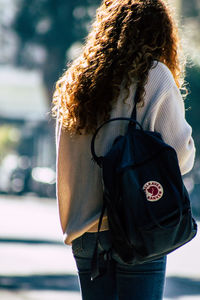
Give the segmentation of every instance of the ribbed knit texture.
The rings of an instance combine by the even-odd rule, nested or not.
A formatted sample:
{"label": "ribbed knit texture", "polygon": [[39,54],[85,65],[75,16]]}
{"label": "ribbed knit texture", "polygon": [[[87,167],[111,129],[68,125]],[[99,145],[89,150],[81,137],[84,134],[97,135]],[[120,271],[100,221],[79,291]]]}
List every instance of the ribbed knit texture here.
{"label": "ribbed knit texture", "polygon": [[[61,224],[63,229],[65,242],[70,245],[72,240],[89,230],[97,224],[102,205],[102,193],[101,170],[92,160],[90,149],[91,135],[78,135],[72,138],[65,132],[61,130],[58,134],[57,138],[58,144],[57,167],[57,194]],[[144,100],[144,107],[137,107],[137,121],[139,121],[145,130],[150,130],[159,132],[166,143],[174,147],[177,153],[182,174],[184,174],[191,170],[194,163],[195,151],[194,143],[191,135],[193,131],[185,119],[185,113],[184,104],[179,90],[169,69],[163,63],[155,63],[149,74],[148,81],[145,87],[146,94]],[[96,141],[96,150],[97,154],[104,155],[110,148],[114,140],[119,134],[123,134],[127,126],[127,122],[120,121],[110,123],[102,129]],[[111,113],[111,117],[130,117],[134,103],[134,97],[136,88],[134,81],[130,88],[130,93],[124,104],[124,88],[122,83],[120,94],[118,100]],[[107,229],[105,220],[103,229]]]}

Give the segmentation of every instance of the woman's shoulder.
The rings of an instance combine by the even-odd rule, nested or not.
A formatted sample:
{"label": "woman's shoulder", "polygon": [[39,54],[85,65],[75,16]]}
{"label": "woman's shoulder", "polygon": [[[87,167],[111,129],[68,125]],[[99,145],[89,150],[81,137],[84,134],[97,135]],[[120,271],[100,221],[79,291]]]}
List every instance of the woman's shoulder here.
{"label": "woman's shoulder", "polygon": [[168,88],[175,85],[175,81],[171,71],[170,70],[164,63],[158,61],[154,61],[153,65],[149,72],[149,80],[153,81],[154,83],[155,84],[163,86]]}
{"label": "woman's shoulder", "polygon": [[161,72],[166,74],[167,73],[171,74],[171,72],[169,68],[168,69],[167,65],[162,62],[155,60],[154,60],[152,68],[152,70],[156,69],[160,71]]}
{"label": "woman's shoulder", "polygon": [[168,91],[176,85],[174,78],[170,70],[164,63],[156,61],[154,61],[153,65],[149,72],[148,79],[145,88],[146,93],[150,95],[152,95],[156,93],[163,94],[167,93]]}

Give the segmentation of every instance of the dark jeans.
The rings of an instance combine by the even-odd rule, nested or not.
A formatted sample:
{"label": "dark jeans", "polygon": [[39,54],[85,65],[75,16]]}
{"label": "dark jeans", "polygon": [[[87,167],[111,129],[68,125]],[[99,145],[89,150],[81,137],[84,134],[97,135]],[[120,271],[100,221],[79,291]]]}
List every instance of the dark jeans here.
{"label": "dark jeans", "polygon": [[[121,262],[120,258],[115,254],[112,255],[113,271],[107,271],[107,262],[102,259],[100,263],[102,271],[104,268],[106,271],[104,275],[91,282],[91,260],[95,244],[96,233],[86,233],[72,242],[72,250],[76,261],[81,289],[82,297],[83,300],[161,300],[163,296],[164,283],[165,279],[166,257],[143,264],[134,266],[129,265]],[[109,231],[100,232],[100,241],[99,252],[101,253],[110,248],[110,242]]]}

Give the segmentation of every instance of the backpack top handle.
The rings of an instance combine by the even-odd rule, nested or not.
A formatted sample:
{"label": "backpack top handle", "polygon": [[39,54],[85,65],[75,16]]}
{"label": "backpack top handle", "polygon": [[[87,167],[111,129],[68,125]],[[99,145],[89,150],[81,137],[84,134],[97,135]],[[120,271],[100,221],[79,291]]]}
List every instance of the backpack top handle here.
{"label": "backpack top handle", "polygon": [[121,117],[119,118],[113,118],[106,121],[99,126],[96,130],[92,138],[91,145],[91,150],[92,156],[94,160],[100,167],[102,166],[101,164],[103,157],[104,156],[97,156],[95,150],[95,140],[97,135],[102,127],[107,124],[114,121],[118,121],[122,120],[125,121],[129,121],[129,126],[134,125],[134,128],[136,127],[135,125],[138,125],[141,131],[142,130],[143,132],[143,129],[140,123],[133,119],[131,118]]}
{"label": "backpack top handle", "polygon": [[101,124],[96,130],[92,138],[91,145],[91,151],[93,159],[101,168],[102,166],[102,162],[103,156],[97,156],[95,150],[95,140],[97,135],[102,127],[107,124],[114,121],[118,121],[122,120],[125,121],[129,121],[128,130],[132,129],[136,129],[137,124],[142,131],[143,129],[140,123],[138,122],[137,121],[137,115],[136,108],[138,96],[138,88],[137,88],[135,93],[134,100],[134,107],[130,118],[125,117],[113,118],[106,121]]}

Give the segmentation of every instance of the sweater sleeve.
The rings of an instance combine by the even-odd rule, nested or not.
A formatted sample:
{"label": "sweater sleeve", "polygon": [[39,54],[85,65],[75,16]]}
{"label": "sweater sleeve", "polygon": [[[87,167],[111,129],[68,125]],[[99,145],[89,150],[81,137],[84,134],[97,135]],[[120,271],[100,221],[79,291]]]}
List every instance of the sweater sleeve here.
{"label": "sweater sleeve", "polygon": [[160,133],[164,141],[170,145],[176,150],[182,175],[186,174],[188,172],[192,169],[194,163],[195,153],[195,149],[194,142],[192,136],[192,128],[187,122],[185,118],[185,109],[183,100],[180,91],[174,83],[160,100],[156,104],[153,108],[151,114],[152,114],[151,121],[151,129]]}

